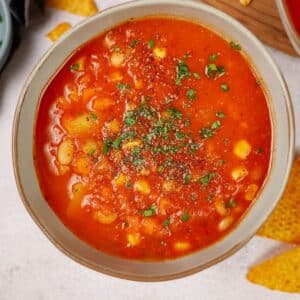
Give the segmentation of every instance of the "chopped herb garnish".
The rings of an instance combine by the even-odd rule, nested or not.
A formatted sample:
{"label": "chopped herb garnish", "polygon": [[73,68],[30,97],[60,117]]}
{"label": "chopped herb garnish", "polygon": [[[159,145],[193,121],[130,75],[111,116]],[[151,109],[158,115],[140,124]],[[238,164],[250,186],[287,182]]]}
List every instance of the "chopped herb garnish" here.
{"label": "chopped herb garnish", "polygon": [[210,202],[212,201],[214,197],[214,193],[212,192],[210,192],[209,197],[208,195],[207,201]]}
{"label": "chopped herb garnish", "polygon": [[220,77],[225,74],[225,68],[222,66],[218,66],[215,64],[211,63],[206,66],[205,71],[206,76],[210,78],[215,78]]}
{"label": "chopped herb garnish", "polygon": [[158,173],[162,173],[164,169],[164,167],[165,166],[162,165],[158,166],[157,171]]}
{"label": "chopped herb garnish", "polygon": [[74,71],[78,71],[80,67],[81,66],[77,63],[76,63],[72,65],[71,64],[70,69]]}
{"label": "chopped herb garnish", "polygon": [[191,174],[187,173],[185,174],[184,175],[183,180],[184,184],[188,184],[190,181],[192,177]]}
{"label": "chopped herb garnish", "polygon": [[111,144],[113,148],[118,149],[119,149],[123,140],[134,137],[138,134],[134,131],[126,131],[128,132],[124,132],[111,143],[113,144]]}
{"label": "chopped herb garnish", "polygon": [[219,160],[218,160],[216,164],[217,166],[221,166],[225,164],[225,160],[221,159]]}
{"label": "chopped herb garnish", "polygon": [[133,48],[139,43],[139,40],[137,39],[135,39],[131,41],[129,45],[132,49]]}
{"label": "chopped herb garnish", "polygon": [[237,207],[237,205],[236,201],[232,198],[226,202],[225,205],[226,208],[233,208]]}
{"label": "chopped herb garnish", "polygon": [[190,120],[186,119],[185,122],[185,127],[189,127],[191,123]]}
{"label": "chopped herb garnish", "polygon": [[241,44],[236,43],[232,41],[229,43],[231,47],[232,48],[239,51],[242,49],[240,45]]}
{"label": "chopped herb garnish", "polygon": [[180,139],[185,139],[187,135],[185,133],[178,131],[174,133],[176,134],[175,135],[176,139],[182,140]]}
{"label": "chopped herb garnish", "polygon": [[194,78],[199,79],[200,77],[199,73],[195,72],[193,74]]}
{"label": "chopped herb garnish", "polygon": [[164,227],[168,227],[170,224],[170,218],[168,218],[163,221],[163,225]]}
{"label": "chopped herb garnish", "polygon": [[215,172],[211,172],[206,175],[200,178],[198,181],[200,183],[204,186],[207,186],[210,182],[216,175],[216,173]]}
{"label": "chopped herb garnish", "polygon": [[120,82],[118,82],[117,85],[117,89],[121,91],[122,90],[128,90],[132,87],[128,84],[124,84]]}
{"label": "chopped herb garnish", "polygon": [[192,192],[191,194],[191,198],[194,202],[196,200],[198,196],[197,195],[196,193]]}
{"label": "chopped herb garnish", "polygon": [[156,214],[156,205],[152,205],[149,209],[143,211],[143,216],[146,217],[150,217]]}
{"label": "chopped herb garnish", "polygon": [[127,181],[125,185],[126,188],[130,189],[132,186],[131,182],[129,181]]}
{"label": "chopped herb garnish", "polygon": [[151,50],[153,48],[155,44],[154,39],[151,38],[148,42],[148,46]]}
{"label": "chopped herb garnish", "polygon": [[221,89],[225,92],[228,92],[229,90],[229,86],[226,84],[224,83],[220,85]]}
{"label": "chopped herb garnish", "polygon": [[96,149],[91,149],[87,152],[87,156],[92,156],[96,151]]}
{"label": "chopped herb garnish", "polygon": [[180,112],[177,108],[173,107],[170,107],[166,109],[166,113],[168,114],[175,119],[181,119],[183,115],[182,112]]}
{"label": "chopped herb garnish", "polygon": [[173,99],[169,97],[167,99],[166,97],[165,103],[167,104],[171,103],[174,99]]}
{"label": "chopped herb garnish", "polygon": [[203,145],[199,143],[198,144],[196,143],[191,143],[187,146],[189,146],[190,152],[191,154],[195,154],[195,152]]}
{"label": "chopped herb garnish", "polygon": [[263,153],[263,149],[264,148],[260,147],[257,149],[257,153],[262,154]]}
{"label": "chopped herb garnish", "polygon": [[213,136],[214,134],[214,130],[211,130],[213,129],[207,127],[203,127],[200,131],[199,133],[202,138],[209,138]]}
{"label": "chopped herb garnish", "polygon": [[222,112],[217,112],[216,115],[218,118],[225,118],[225,114]]}
{"label": "chopped herb garnish", "polygon": [[114,51],[116,52],[120,52],[121,51],[119,46],[114,46]]}
{"label": "chopped herb garnish", "polygon": [[125,117],[124,121],[127,126],[132,126],[136,124],[136,120],[137,121],[133,111],[128,111],[125,113]]}
{"label": "chopped herb garnish", "polygon": [[209,56],[209,61],[212,62],[216,60],[218,56],[218,54],[216,53],[214,53]]}
{"label": "chopped herb garnish", "polygon": [[221,126],[221,122],[222,121],[218,120],[214,122],[213,122],[211,126],[211,129],[217,129]]}
{"label": "chopped herb garnish", "polygon": [[104,140],[103,150],[104,151],[102,151],[105,156],[109,151],[109,147],[110,148],[112,142],[110,140],[106,140],[105,142]]}
{"label": "chopped herb garnish", "polygon": [[182,214],[181,221],[185,222],[189,220],[190,218],[190,217],[189,213],[185,213],[183,216]]}
{"label": "chopped herb garnish", "polygon": [[193,101],[196,99],[196,91],[193,89],[189,89],[186,93],[187,98],[192,102]]}
{"label": "chopped herb garnish", "polygon": [[175,80],[177,85],[181,85],[182,81],[182,79],[186,79],[190,77],[190,71],[184,60],[179,60],[178,65],[176,67],[176,80]]}
{"label": "chopped herb garnish", "polygon": [[91,113],[87,116],[90,116],[88,117],[94,121],[96,121],[98,118],[96,114],[92,113]]}

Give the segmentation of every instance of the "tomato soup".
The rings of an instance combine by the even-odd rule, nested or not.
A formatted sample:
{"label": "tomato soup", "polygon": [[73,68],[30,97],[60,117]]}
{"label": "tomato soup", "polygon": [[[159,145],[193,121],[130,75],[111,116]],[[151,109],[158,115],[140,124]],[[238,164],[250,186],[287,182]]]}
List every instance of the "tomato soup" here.
{"label": "tomato soup", "polygon": [[295,29],[299,36],[300,36],[300,1],[298,0],[285,0],[285,1],[288,11],[289,14]]}
{"label": "tomato soup", "polygon": [[128,21],[104,33],[85,44],[75,51],[49,83],[40,99],[35,132],[34,157],[41,190],[47,202],[63,223],[77,236],[92,246],[109,254],[133,259],[156,260],[175,258],[206,247],[219,240],[236,226],[258,194],[266,178],[269,168],[272,130],[267,99],[259,80],[242,53],[242,46],[233,41],[226,41],[213,32],[195,23],[177,19],[159,17]]}

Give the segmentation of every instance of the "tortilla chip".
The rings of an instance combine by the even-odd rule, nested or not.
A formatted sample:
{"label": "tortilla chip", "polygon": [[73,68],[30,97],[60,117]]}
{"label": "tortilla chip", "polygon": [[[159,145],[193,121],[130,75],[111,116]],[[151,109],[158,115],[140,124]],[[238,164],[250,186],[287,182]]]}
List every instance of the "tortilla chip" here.
{"label": "tortilla chip", "polygon": [[47,34],[47,37],[53,42],[54,42],[60,37],[67,31],[72,27],[70,23],[64,22],[59,24]]}
{"label": "tortilla chip", "polygon": [[68,12],[82,16],[90,16],[98,12],[98,8],[93,0],[46,0],[46,5],[50,6],[51,7],[68,11]]}
{"label": "tortilla chip", "polygon": [[282,198],[270,217],[258,232],[259,235],[278,240],[290,243],[300,244],[300,156],[295,161],[292,170],[286,190]]}
{"label": "tortilla chip", "polygon": [[300,247],[297,247],[272,258],[258,265],[251,268],[250,269],[247,275],[247,279],[253,283],[258,284],[271,289],[285,292],[296,293],[300,293]]}

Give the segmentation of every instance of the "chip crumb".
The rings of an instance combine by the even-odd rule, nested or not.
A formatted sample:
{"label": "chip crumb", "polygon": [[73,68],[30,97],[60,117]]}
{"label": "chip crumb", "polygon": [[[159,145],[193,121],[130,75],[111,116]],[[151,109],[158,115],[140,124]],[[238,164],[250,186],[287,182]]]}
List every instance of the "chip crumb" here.
{"label": "chip crumb", "polygon": [[53,29],[47,34],[47,37],[53,42],[54,42],[58,39],[67,31],[72,27],[70,23],[66,22],[61,22],[63,23],[60,23]]}
{"label": "chip crumb", "polygon": [[300,247],[296,247],[270,259],[269,259],[262,263],[250,268],[247,275],[247,278],[250,282],[261,285],[270,289],[276,290],[284,292],[295,293],[300,293]]}
{"label": "chip crumb", "polygon": [[277,206],[269,218],[259,231],[258,234],[266,237],[285,242],[291,243],[300,244],[300,155],[295,161],[290,176],[288,184],[284,194],[279,202]]}
{"label": "chip crumb", "polygon": [[244,6],[248,6],[251,2],[253,0],[240,0],[240,3]]}
{"label": "chip crumb", "polygon": [[51,7],[68,11],[68,12],[82,16],[89,16],[93,15],[98,12],[98,10],[97,6],[93,0],[46,0],[46,6],[47,4],[50,8]]}

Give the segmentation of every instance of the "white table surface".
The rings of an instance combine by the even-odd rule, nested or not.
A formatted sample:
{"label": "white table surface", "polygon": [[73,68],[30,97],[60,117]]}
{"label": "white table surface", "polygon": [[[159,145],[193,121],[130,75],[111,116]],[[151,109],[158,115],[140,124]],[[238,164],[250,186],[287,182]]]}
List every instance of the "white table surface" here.
{"label": "white table surface", "polygon": [[[137,299],[150,300],[203,299],[207,300],[224,299],[262,300],[300,299],[300,295],[283,293],[269,290],[260,286],[249,283],[245,278],[248,267],[291,246],[263,238],[255,237],[243,248],[236,254],[215,266],[200,273],[174,281],[157,283],[142,283],[116,279],[85,268],[66,257],[52,245],[34,223],[24,208],[17,191],[13,174],[11,151],[12,124],[14,112],[20,91],[29,73],[38,60],[49,47],[51,43],[44,35],[60,21],[68,21],[75,25],[81,18],[63,11],[48,9],[45,18],[38,20],[24,33],[22,42],[0,79],[0,226],[0,300],[31,299],[73,299],[124,299],[133,300]],[[294,58],[269,48],[270,52],[279,66],[287,82],[293,101],[296,117],[296,127],[299,128],[300,122],[299,114],[300,110],[300,58]],[[102,9],[127,0],[101,0],[97,3]],[[297,135],[297,147],[300,148],[300,131]]]}

